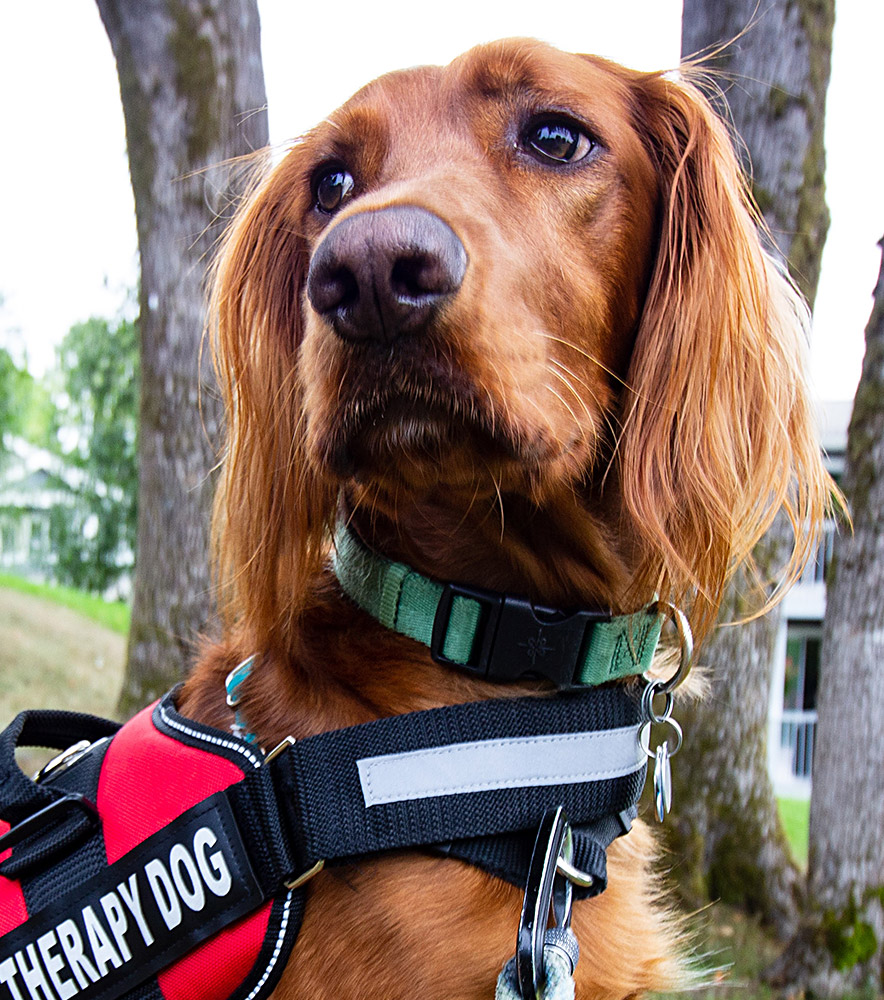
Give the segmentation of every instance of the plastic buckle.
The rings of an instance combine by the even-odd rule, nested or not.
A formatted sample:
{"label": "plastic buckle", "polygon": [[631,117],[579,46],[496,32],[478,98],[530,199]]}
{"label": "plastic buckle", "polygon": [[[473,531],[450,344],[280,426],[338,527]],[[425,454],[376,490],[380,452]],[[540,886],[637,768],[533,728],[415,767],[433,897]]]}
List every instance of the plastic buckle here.
{"label": "plastic buckle", "polygon": [[82,793],[68,792],[63,796],[24,819],[0,836],[0,853],[14,847],[50,823],[57,822],[64,813],[77,810],[97,824],[99,817],[96,807]]}
{"label": "plastic buckle", "polygon": [[[461,668],[492,681],[511,682],[529,676],[547,678],[561,691],[577,686],[575,678],[591,625],[611,620],[611,612],[605,609],[580,610],[569,613],[534,605],[527,599],[454,584],[447,584],[437,607],[431,642],[431,655],[436,662]],[[477,632],[481,642],[468,663],[460,663],[445,656],[443,652],[455,596],[471,599],[481,604],[482,613]]]}
{"label": "plastic buckle", "polygon": [[[491,658],[498,623],[505,597],[498,593],[452,583],[445,585],[435,613],[430,649],[433,660],[439,664],[456,667],[481,676],[486,676],[488,664]],[[468,598],[479,603],[483,609],[478,628],[478,634],[481,638],[481,644],[477,653],[466,664],[446,657],[443,651],[450,621],[454,597]]]}

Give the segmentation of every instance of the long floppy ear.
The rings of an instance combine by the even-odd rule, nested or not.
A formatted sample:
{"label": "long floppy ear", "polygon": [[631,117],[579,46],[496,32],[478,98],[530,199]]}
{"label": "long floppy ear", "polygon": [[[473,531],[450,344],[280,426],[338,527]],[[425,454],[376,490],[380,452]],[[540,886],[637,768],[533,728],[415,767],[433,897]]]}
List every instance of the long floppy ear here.
{"label": "long floppy ear", "polygon": [[227,444],[213,522],[214,552],[222,603],[229,625],[235,621],[252,641],[283,644],[304,600],[305,582],[323,560],[328,526],[334,514],[335,488],[319,476],[304,454],[304,421],[297,360],[303,330],[302,299],[308,260],[307,246],[300,230],[304,196],[298,193],[308,190],[298,146],[264,180],[259,181],[238,211],[216,261],[211,299],[215,357],[227,412]]}
{"label": "long floppy ear", "polygon": [[728,579],[784,508],[792,522],[796,539],[784,575],[791,583],[814,551],[834,487],[823,467],[805,380],[806,309],[790,281],[783,276],[761,247],[758,219],[726,129],[699,90],[688,81],[650,74],[634,81],[637,124],[658,169],[661,215],[658,255],[630,366],[620,453],[622,490],[645,556],[637,583],[675,602],[692,604],[692,624],[701,636],[712,627]]}

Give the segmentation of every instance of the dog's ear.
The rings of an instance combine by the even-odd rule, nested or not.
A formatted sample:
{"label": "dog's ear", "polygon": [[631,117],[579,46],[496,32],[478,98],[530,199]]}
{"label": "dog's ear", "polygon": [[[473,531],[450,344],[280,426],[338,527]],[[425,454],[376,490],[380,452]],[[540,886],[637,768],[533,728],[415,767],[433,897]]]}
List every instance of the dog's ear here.
{"label": "dog's ear", "polygon": [[645,556],[638,584],[680,603],[692,602],[692,623],[702,636],[712,625],[727,581],[784,507],[797,537],[784,576],[794,580],[814,550],[833,487],[822,465],[804,374],[807,311],[793,287],[763,250],[759,237],[759,221],[727,131],[697,87],[680,78],[649,74],[634,81],[636,124],[658,171],[660,202],[659,249],[628,375],[619,455],[623,493]]}
{"label": "dog's ear", "polygon": [[304,452],[304,421],[297,360],[303,329],[303,293],[308,263],[307,245],[300,229],[308,183],[301,149],[297,147],[247,195],[228,231],[215,263],[211,299],[215,361],[226,405],[227,441],[213,524],[214,553],[222,607],[253,641],[286,643],[285,636],[301,608],[306,580],[323,560],[328,527],[334,515],[335,490],[309,463]]}

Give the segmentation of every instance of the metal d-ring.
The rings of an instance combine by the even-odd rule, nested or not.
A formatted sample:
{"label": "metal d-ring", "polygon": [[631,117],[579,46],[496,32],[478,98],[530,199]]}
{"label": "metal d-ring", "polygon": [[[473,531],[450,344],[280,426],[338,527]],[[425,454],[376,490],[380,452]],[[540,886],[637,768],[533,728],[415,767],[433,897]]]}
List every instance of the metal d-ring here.
{"label": "metal d-ring", "polygon": [[670,695],[687,677],[691,669],[693,658],[693,636],[687,617],[679,608],[667,601],[657,600],[648,605],[649,612],[664,615],[675,625],[680,645],[680,656],[678,668],[673,676],[665,681],[652,681],[655,688],[654,695],[659,694]]}

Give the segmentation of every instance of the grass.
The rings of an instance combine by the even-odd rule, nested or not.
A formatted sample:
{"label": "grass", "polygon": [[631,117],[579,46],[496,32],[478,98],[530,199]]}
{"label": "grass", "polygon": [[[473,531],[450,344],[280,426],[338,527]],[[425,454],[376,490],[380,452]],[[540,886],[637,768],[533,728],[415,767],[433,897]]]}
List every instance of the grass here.
{"label": "grass", "polygon": [[775,1000],[775,991],[761,981],[761,974],[778,955],[780,947],[770,934],[761,927],[758,921],[737,910],[722,904],[713,904],[692,920],[696,929],[695,952],[696,967],[700,977],[700,985],[686,993],[654,994],[654,1000],[725,1000],[737,997],[741,1000]]}
{"label": "grass", "polygon": [[[57,708],[112,717],[115,713],[123,676],[127,640],[119,631],[97,621],[86,612],[55,603],[56,588],[50,588],[49,597],[40,590],[36,594],[0,586],[0,728],[5,727],[18,712],[31,708]],[[29,773],[55,754],[24,749],[17,754],[21,766]],[[97,603],[92,600],[81,606],[94,611]]]}
{"label": "grass", "polygon": [[782,823],[794,856],[796,860],[803,869],[807,868],[808,851],[809,813],[810,804],[809,800],[778,799],[778,804]]}
{"label": "grass", "polygon": [[121,602],[108,602],[98,597],[73,588],[54,585],[39,584],[11,574],[0,573],[0,587],[46,600],[75,611],[93,621],[122,635],[128,634],[130,617],[129,606]]}

